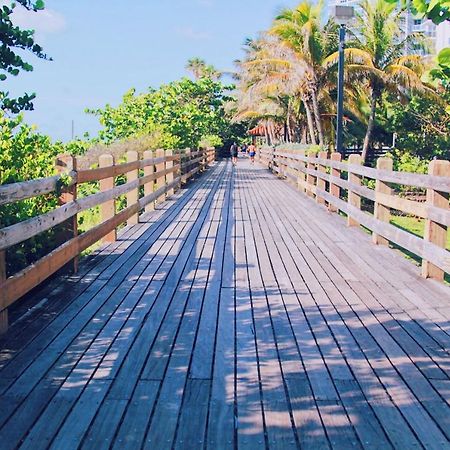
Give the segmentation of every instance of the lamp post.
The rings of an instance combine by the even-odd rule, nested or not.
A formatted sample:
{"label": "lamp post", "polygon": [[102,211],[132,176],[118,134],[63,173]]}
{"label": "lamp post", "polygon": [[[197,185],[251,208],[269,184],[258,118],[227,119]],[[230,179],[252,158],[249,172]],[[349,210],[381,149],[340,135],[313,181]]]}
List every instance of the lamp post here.
{"label": "lamp post", "polygon": [[344,154],[343,143],[343,107],[344,85],[344,51],[345,45],[346,23],[354,17],[354,8],[350,6],[335,5],[334,10],[334,16],[338,24],[340,24],[339,33],[339,49],[338,72],[338,84],[337,107],[336,141],[336,150],[341,153]]}

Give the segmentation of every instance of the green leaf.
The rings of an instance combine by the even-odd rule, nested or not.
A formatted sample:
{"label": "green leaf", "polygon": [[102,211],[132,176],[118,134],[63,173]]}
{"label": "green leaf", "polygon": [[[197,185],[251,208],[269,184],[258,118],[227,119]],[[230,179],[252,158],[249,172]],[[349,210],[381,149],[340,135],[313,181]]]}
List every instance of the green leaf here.
{"label": "green leaf", "polygon": [[37,10],[43,10],[45,7],[44,1],[42,0],[36,0],[35,5],[34,3],[34,8]]}
{"label": "green leaf", "polygon": [[445,68],[450,68],[450,48],[443,48],[439,53],[437,57],[437,62],[438,60],[439,65]]}

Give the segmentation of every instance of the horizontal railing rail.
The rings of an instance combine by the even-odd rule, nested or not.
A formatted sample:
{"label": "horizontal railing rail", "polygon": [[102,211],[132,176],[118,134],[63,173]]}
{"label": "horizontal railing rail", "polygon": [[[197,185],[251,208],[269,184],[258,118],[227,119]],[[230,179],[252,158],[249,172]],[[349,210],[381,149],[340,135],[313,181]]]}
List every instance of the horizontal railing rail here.
{"label": "horizontal railing rail", "polygon": [[[376,168],[364,167],[360,155],[350,155],[348,162],[341,161],[341,154],[321,152],[317,155],[306,155],[304,151],[295,151],[278,148],[263,148],[258,151],[258,160],[281,177],[292,183],[300,190],[333,212],[341,212],[347,215],[347,225],[352,226],[363,226],[372,232],[372,239],[375,244],[382,245],[394,244],[422,258],[422,275],[427,278],[443,280],[446,273],[450,273],[450,253],[447,247],[447,232],[450,222],[449,196],[450,188],[450,161],[436,160],[430,162],[428,175],[394,171],[392,159],[384,157],[378,159]],[[423,238],[390,223],[392,216],[392,210],[425,219],[425,229]],[[412,186],[426,190],[426,202],[421,202],[402,197],[396,193],[392,185]],[[362,198],[373,205],[373,214],[362,209]],[[363,182],[368,179],[375,181],[375,188],[371,188],[368,183]]]}
{"label": "horizontal railing rail", "polygon": [[[117,228],[124,223],[133,224],[139,222],[139,212],[153,210],[155,205],[163,201],[197,173],[206,169],[217,158],[214,147],[195,151],[188,149],[181,151],[161,150],[144,152],[142,160],[136,151],[126,153],[127,161],[117,165],[111,155],[100,155],[98,168],[77,170],[77,159],[67,155],[58,156],[57,163],[60,174],[49,178],[27,181],[0,186],[0,206],[43,195],[52,194],[59,195],[60,206],[48,212],[0,229],[0,331],[6,331],[8,324],[7,308],[24,295],[60,269],[72,261],[71,268],[76,271],[80,254],[98,241],[111,242],[116,240]],[[6,252],[21,243],[61,224],[65,224],[61,245],[31,265],[6,278]],[[100,206],[100,223],[81,234],[78,233],[78,213]],[[78,187],[84,183],[98,183],[100,191],[78,199]],[[116,212],[116,202],[118,198],[126,195],[126,205],[120,212]],[[121,176],[121,184],[117,184],[117,178]]]}

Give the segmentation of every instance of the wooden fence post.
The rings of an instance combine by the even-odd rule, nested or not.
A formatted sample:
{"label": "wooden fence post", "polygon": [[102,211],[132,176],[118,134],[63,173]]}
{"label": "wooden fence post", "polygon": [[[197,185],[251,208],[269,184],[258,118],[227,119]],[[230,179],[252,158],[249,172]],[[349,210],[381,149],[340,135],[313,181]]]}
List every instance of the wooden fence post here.
{"label": "wooden fence post", "polygon": [[[317,177],[317,189],[321,190],[326,191],[326,180],[321,178]],[[316,196],[316,202],[319,204],[325,205],[326,203],[325,199],[318,194]],[[326,159],[328,158],[328,154],[326,151],[322,151],[318,153],[319,159]],[[321,173],[326,174],[326,168],[325,166],[318,163],[317,170]]]}
{"label": "wooden fence post", "polygon": [[[376,180],[375,193],[374,218],[381,221],[389,223],[391,215],[390,212],[390,208],[385,206],[377,200],[377,195],[378,193],[391,195],[391,190],[390,186],[386,183],[378,179]],[[377,170],[386,170],[393,171],[393,163],[392,159],[388,158],[378,158],[377,163]],[[372,234],[372,243],[379,245],[389,245],[389,241],[383,237],[374,232]]]}
{"label": "wooden fence post", "polygon": [[[131,206],[137,203],[139,198],[139,187],[127,193],[127,206]],[[139,174],[139,170],[138,169],[127,172],[127,182],[129,183],[138,179]],[[127,151],[127,162],[131,162],[138,161],[139,157],[138,152],[134,151]],[[131,225],[139,223],[139,212],[129,218],[126,225]]]}
{"label": "wooden fence post", "polygon": [[[424,240],[432,243],[442,248],[446,248],[447,232],[447,226],[435,222],[426,218],[425,227]],[[427,191],[427,205],[437,207],[445,210],[449,210],[449,195],[450,194],[429,189]],[[434,160],[430,162],[428,171],[429,175],[450,177],[450,162],[443,160]],[[442,281],[445,275],[444,271],[439,268],[428,261],[424,260],[422,262],[422,276],[426,278],[431,278]]]}
{"label": "wooden fence post", "polygon": [[[349,188],[348,191],[348,204],[361,210],[361,197],[356,193]],[[350,167],[348,169],[348,182],[360,186],[361,184],[361,176],[356,174],[352,173]],[[357,154],[353,154],[349,156],[348,165],[362,165],[362,157]],[[359,222],[358,222],[351,217],[351,213],[347,217],[347,226],[359,226]]]}
{"label": "wooden fence post", "polygon": [[[334,183],[330,183],[330,191],[331,195],[339,199],[340,197],[340,187]],[[331,154],[331,161],[336,162],[340,162],[342,157],[340,153],[336,152],[335,152]],[[340,169],[332,168],[331,171],[331,175],[336,178],[340,178],[341,176],[341,171]],[[330,203],[329,203],[328,207],[330,212],[337,212],[338,208]]]}
{"label": "wooden fence post", "polygon": [[[161,162],[163,163],[156,164],[156,170],[157,176],[156,185],[156,190],[157,190],[165,186],[165,176],[158,175],[162,173],[165,169],[166,162]],[[161,158],[165,156],[165,152],[163,149],[159,149],[157,150],[156,151],[156,158]],[[159,204],[165,201],[166,196],[167,195],[163,194],[156,200],[156,204]]]}
{"label": "wooden fence post", "polygon": [[[151,195],[154,191],[155,180],[145,183],[144,184],[144,196]],[[144,177],[154,174],[155,169],[153,164],[144,167]],[[145,160],[149,159],[153,159],[153,152],[150,150],[148,150],[143,152],[143,159]],[[149,212],[153,211],[155,206],[153,202],[151,202],[145,206],[145,212]]]}
{"label": "wooden fence post", "polygon": [[[186,164],[185,168],[182,171],[183,176],[191,170],[191,165],[190,167],[189,163],[191,160],[191,150],[190,148],[186,148],[185,151],[185,157],[184,164]],[[187,183],[188,179],[184,180],[184,183]]]}
{"label": "wooden fence post", "polygon": [[[313,191],[316,184],[316,178],[315,176],[311,174],[307,174],[307,190],[306,194],[311,197],[314,197],[314,193]],[[308,161],[307,165],[307,169],[311,171],[315,171],[315,162],[312,162]],[[309,155],[308,158],[316,159],[316,155],[315,154],[313,155]]]}
{"label": "wooden fence post", "polygon": [[[169,184],[173,182],[174,178],[174,172],[172,171],[166,175],[166,183]],[[173,160],[171,161],[166,162],[166,169],[170,169],[172,170],[174,166],[174,164]],[[172,157],[173,155],[173,150],[166,150],[165,154],[166,154],[167,157]],[[174,190],[172,187],[167,193],[167,197],[168,197],[174,194]]]}
{"label": "wooden fence post", "polygon": [[[77,236],[78,234],[78,216],[75,215],[60,225],[60,234],[57,239],[61,244]],[[75,172],[77,169],[77,162],[76,158],[70,155],[59,155],[56,160],[56,168],[58,173],[66,173]],[[61,206],[74,201],[77,199],[77,185],[76,183],[71,186],[64,189],[60,195],[58,201],[59,205]],[[78,256],[65,266],[65,270],[75,273],[78,271],[79,258]]]}
{"label": "wooden fence post", "polygon": [[[306,175],[302,170],[298,169],[298,188],[300,192],[305,193],[306,191],[305,187],[306,179]],[[306,166],[305,162],[301,160],[298,160],[297,163],[300,167],[304,169]],[[299,156],[304,157],[305,157],[305,152],[306,151],[303,150],[299,151]]]}
{"label": "wooden fence post", "polygon": [[[101,220],[103,222],[115,216],[116,211],[115,198],[100,205]],[[104,154],[99,157],[99,167],[102,168],[114,166],[114,157],[108,154]],[[100,181],[100,191],[104,192],[114,188],[115,184],[115,177],[111,177],[101,180]],[[103,242],[115,242],[117,238],[117,233],[116,228],[103,238]]]}
{"label": "wooden fence post", "polygon": [[177,149],[178,150],[174,150],[174,154],[177,156],[177,160],[173,163],[178,167],[174,173],[174,177],[180,179],[175,188],[174,191],[175,192],[181,189],[182,182],[181,181],[182,171],[181,167],[182,161],[182,154],[181,150]]}
{"label": "wooden fence post", "polygon": [[[4,334],[8,329],[8,310],[7,308],[0,311],[0,334]],[[6,279],[6,259],[5,255],[7,253],[4,251],[0,251],[0,286]]]}

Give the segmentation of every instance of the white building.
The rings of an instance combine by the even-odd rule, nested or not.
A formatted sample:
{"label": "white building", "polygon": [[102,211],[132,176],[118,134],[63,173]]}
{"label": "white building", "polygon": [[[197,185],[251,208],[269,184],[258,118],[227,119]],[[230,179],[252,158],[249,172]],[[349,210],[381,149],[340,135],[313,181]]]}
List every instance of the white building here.
{"label": "white building", "polygon": [[[435,25],[431,20],[415,18],[411,12],[406,12],[402,18],[402,27],[408,35],[413,32],[421,32],[426,36],[431,54],[437,54],[442,49],[446,47],[450,47],[450,22],[446,21],[439,25]],[[330,0],[330,11],[333,6],[338,5],[353,6],[357,10],[359,7],[359,0]]]}

